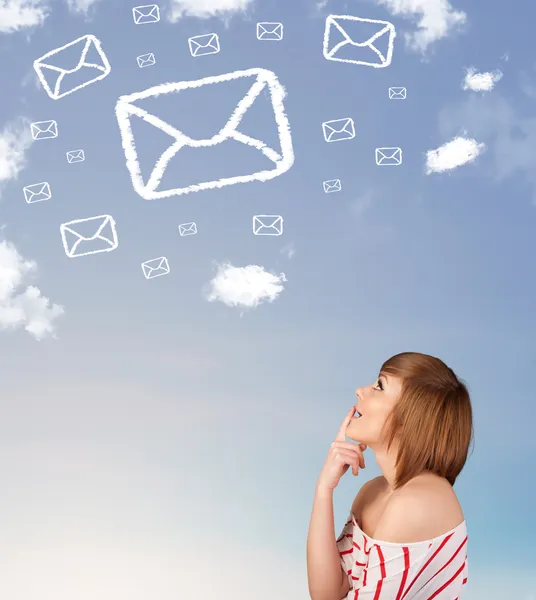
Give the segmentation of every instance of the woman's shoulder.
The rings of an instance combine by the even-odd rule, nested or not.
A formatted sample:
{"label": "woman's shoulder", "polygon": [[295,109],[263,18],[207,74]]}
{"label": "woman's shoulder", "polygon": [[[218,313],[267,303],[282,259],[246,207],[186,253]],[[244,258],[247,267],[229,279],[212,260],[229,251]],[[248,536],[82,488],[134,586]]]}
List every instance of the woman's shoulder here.
{"label": "woman's shoulder", "polygon": [[463,512],[452,487],[445,479],[429,474],[424,474],[416,477],[394,493],[389,500],[373,537],[384,541],[413,543],[430,540],[441,536],[455,529],[464,522]]}

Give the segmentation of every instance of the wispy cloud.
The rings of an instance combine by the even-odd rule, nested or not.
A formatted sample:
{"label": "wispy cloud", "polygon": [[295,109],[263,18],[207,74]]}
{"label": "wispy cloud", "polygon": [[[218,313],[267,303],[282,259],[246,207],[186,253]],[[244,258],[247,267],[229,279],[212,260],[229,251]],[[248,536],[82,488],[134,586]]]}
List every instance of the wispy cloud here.
{"label": "wispy cloud", "polygon": [[266,271],[262,266],[250,265],[243,267],[234,267],[227,262],[218,266],[216,275],[207,286],[206,297],[208,301],[219,301],[230,307],[254,308],[264,302],[273,302],[284,289],[283,283],[287,280],[283,272],[279,275]]}
{"label": "wispy cloud", "polygon": [[404,34],[408,48],[424,53],[432,43],[444,38],[456,31],[467,22],[467,14],[462,11],[455,10],[448,0],[377,0],[378,4],[384,5],[395,15],[416,19],[418,28],[416,32]]}
{"label": "wispy cloud", "polygon": [[428,151],[426,157],[426,174],[445,172],[474,161],[486,148],[485,143],[478,143],[475,139],[458,136],[436,149]]}
{"label": "wispy cloud", "polygon": [[0,195],[4,185],[9,181],[17,178],[19,174],[24,168],[26,164],[26,152],[33,142],[30,132],[30,123],[28,119],[21,117],[7,124],[4,129],[0,132]]}
{"label": "wispy cloud", "polygon": [[43,0],[0,0],[0,33],[12,33],[24,29],[37,26],[42,24],[48,15],[48,4]]}
{"label": "wispy cloud", "polygon": [[286,256],[289,260],[292,259],[295,254],[295,249],[294,244],[295,243],[291,242],[282,247],[280,250],[280,253]]}
{"label": "wispy cloud", "polygon": [[445,107],[439,114],[439,125],[441,136],[451,136],[462,127],[472,135],[487,144],[492,160],[489,177],[497,182],[501,181],[515,174],[523,174],[534,190],[534,202],[536,206],[536,165],[534,161],[536,154],[536,117],[526,117],[520,114],[512,103],[499,94],[469,95],[464,101],[452,106]]}
{"label": "wispy cloud", "polygon": [[474,67],[470,67],[466,71],[465,77],[462,85],[462,89],[480,92],[490,91],[494,88],[496,83],[503,77],[502,71],[498,70],[491,72],[478,72]]}
{"label": "wispy cloud", "polygon": [[72,12],[79,13],[86,15],[88,14],[90,10],[99,0],[66,0],[68,7]]}
{"label": "wispy cloud", "polygon": [[23,328],[39,341],[49,335],[54,335],[54,322],[57,317],[64,313],[63,307],[50,303],[49,299],[43,296],[38,288],[31,285],[20,291],[24,286],[25,280],[36,271],[37,266],[35,262],[23,259],[13,244],[2,240],[0,244],[0,329],[5,330]]}
{"label": "wispy cloud", "polygon": [[[42,25],[50,13],[51,0],[0,0],[0,33],[12,33]],[[68,7],[72,12],[87,15],[91,7],[100,0],[65,0]],[[191,0],[191,3],[198,4],[197,0]]]}
{"label": "wispy cloud", "polygon": [[189,16],[201,18],[207,18],[217,16],[225,17],[238,12],[245,12],[248,7],[253,4],[253,0],[171,0],[171,10],[169,15],[169,19],[174,22],[185,16]]}

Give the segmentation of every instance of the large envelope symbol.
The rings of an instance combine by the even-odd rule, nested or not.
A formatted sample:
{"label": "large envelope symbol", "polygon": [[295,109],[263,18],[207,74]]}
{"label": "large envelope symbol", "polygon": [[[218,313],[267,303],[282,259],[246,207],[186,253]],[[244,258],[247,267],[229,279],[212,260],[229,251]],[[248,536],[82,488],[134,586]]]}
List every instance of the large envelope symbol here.
{"label": "large envelope symbol", "polygon": [[33,203],[47,200],[51,199],[51,191],[50,186],[48,182],[41,182],[34,184],[30,185],[23,188],[25,199],[27,203]]}
{"label": "large envelope symbol", "polygon": [[[125,154],[134,189],[142,198],[149,200],[253,181],[266,181],[287,172],[294,164],[294,154],[290,129],[283,102],[286,92],[274,73],[265,69],[255,68],[244,71],[239,71],[219,76],[209,77],[195,81],[163,84],[138,93],[120,97],[115,108]],[[192,139],[157,116],[137,106],[136,102],[143,99],[171,93],[188,93],[189,89],[218,84],[240,78],[251,78],[253,84],[245,96],[240,99],[234,111],[220,131],[210,139]],[[209,180],[183,188],[161,189],[160,183],[170,161],[174,158],[180,168],[181,148],[189,148],[210,147],[222,144],[222,161],[226,160],[226,141],[239,142],[262,154],[275,165],[272,169],[214,180]],[[135,116],[141,118],[170,136],[173,140],[156,163],[147,182],[143,180],[130,119]],[[276,124],[280,148],[276,150],[263,141],[247,135],[239,131],[242,119],[257,98],[259,102],[268,100],[263,91],[268,91]]]}
{"label": "large envelope symbol", "polygon": [[355,128],[353,118],[345,118],[336,120],[329,121],[322,124],[323,127],[324,137],[327,142],[332,142],[353,139],[355,136]]}
{"label": "large envelope symbol", "polygon": [[[60,225],[60,231],[65,252],[69,258],[73,258],[86,255],[112,251],[118,247],[118,240],[115,221],[111,215],[101,215],[99,216],[83,219],[74,220]],[[87,230],[82,233],[82,229]]]}
{"label": "large envelope symbol", "polygon": [[58,131],[57,122],[53,120],[38,122],[31,123],[31,130],[32,136],[34,140],[47,139],[54,138],[58,137]]}
{"label": "large envelope symbol", "polygon": [[160,13],[159,6],[155,4],[148,5],[138,6],[133,8],[133,16],[135,24],[143,24],[159,22],[160,20]]}
{"label": "large envelope symbol", "polygon": [[[111,66],[101,47],[100,41],[94,35],[85,35],[61,47],[51,51],[34,61],[34,67],[41,83],[49,96],[56,100],[98,81],[106,77],[111,71]],[[78,57],[76,62],[72,63],[72,69],[64,66],[56,66],[74,55]],[[87,60],[87,55],[91,50],[98,62],[91,62],[92,59]]]}
{"label": "large envelope symbol", "polygon": [[161,257],[147,261],[146,261],[141,264],[144,275],[146,279],[151,279],[155,277],[165,275],[169,273],[170,269],[168,259],[165,257]]}
{"label": "large envelope symbol", "polygon": [[389,99],[406,99],[407,93],[407,89],[404,87],[390,87],[389,90]]}
{"label": "large envelope symbol", "polygon": [[390,148],[376,148],[376,164],[380,166],[386,165],[395,166],[402,164],[402,152],[401,148],[397,147]]}
{"label": "large envelope symbol", "polygon": [[190,53],[193,57],[219,53],[220,51],[219,36],[215,33],[202,35],[189,38]]}
{"label": "large envelope symbol", "polygon": [[341,182],[339,179],[325,181],[323,181],[324,192],[327,193],[337,192],[342,190],[342,187]]}
{"label": "large envelope symbol", "polygon": [[[387,21],[368,19],[350,16],[329,15],[326,20],[323,49],[324,57],[329,60],[369,66],[377,68],[386,67],[391,63],[393,50],[393,46],[396,33],[394,25]],[[358,25],[364,25],[363,37],[352,36],[345,30]],[[377,47],[387,42],[387,49]],[[376,31],[370,36],[371,28]],[[341,41],[335,42],[336,37]]]}
{"label": "large envelope symbol", "polygon": [[283,218],[279,215],[255,215],[253,218],[253,233],[256,235],[274,235],[278,236],[283,234]]}
{"label": "large envelope symbol", "polygon": [[283,39],[283,27],[282,23],[278,22],[258,22],[257,25],[257,39],[262,40],[279,41]]}

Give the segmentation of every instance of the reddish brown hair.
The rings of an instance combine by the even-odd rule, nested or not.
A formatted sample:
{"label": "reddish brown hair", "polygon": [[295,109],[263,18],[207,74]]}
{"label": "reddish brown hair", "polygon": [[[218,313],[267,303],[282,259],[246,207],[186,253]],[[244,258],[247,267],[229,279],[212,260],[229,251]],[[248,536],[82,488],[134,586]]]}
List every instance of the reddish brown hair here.
{"label": "reddish brown hair", "polygon": [[401,379],[402,389],[399,399],[383,427],[389,450],[395,439],[399,442],[396,467],[395,490],[422,472],[430,471],[448,480],[452,486],[467,461],[469,449],[474,440],[471,402],[467,386],[442,360],[429,355],[411,352],[394,355],[381,366],[380,374],[391,375]]}

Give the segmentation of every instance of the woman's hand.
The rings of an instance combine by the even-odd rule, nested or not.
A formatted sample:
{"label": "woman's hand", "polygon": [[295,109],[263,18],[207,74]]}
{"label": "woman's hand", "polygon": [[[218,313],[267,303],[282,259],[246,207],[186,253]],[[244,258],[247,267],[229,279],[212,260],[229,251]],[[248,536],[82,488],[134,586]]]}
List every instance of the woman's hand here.
{"label": "woman's hand", "polygon": [[350,421],[355,413],[355,407],[352,407],[343,421],[334,441],[332,443],[327,457],[317,482],[317,487],[331,491],[335,489],[344,473],[345,473],[351,465],[354,476],[358,474],[360,468],[365,468],[365,463],[363,452],[367,447],[365,444],[356,444],[346,441],[346,437],[345,433]]}

